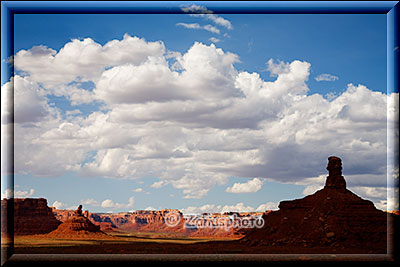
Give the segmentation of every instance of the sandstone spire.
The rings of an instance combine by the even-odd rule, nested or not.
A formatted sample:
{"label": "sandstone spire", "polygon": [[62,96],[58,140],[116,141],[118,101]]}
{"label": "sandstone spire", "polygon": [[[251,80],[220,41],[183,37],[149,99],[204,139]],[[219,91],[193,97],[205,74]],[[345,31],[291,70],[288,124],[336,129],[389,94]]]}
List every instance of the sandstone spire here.
{"label": "sandstone spire", "polygon": [[75,215],[79,216],[83,216],[82,211],[82,205],[79,205],[76,211],[75,210]]}
{"label": "sandstone spire", "polygon": [[346,182],[343,176],[342,175],[342,163],[340,158],[335,156],[332,156],[328,158],[328,163],[327,170],[329,171],[329,175],[326,180],[325,187],[326,188],[342,189],[346,189]]}

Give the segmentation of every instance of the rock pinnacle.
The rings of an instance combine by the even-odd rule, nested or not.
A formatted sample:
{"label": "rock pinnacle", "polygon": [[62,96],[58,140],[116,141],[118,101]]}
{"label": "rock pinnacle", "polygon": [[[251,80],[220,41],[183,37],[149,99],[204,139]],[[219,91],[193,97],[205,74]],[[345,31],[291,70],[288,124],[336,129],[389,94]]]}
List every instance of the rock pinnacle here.
{"label": "rock pinnacle", "polygon": [[329,175],[326,180],[325,187],[326,188],[342,189],[346,189],[346,182],[343,176],[342,175],[342,163],[340,158],[335,156],[332,156],[328,158],[328,163],[327,170],[329,171]]}

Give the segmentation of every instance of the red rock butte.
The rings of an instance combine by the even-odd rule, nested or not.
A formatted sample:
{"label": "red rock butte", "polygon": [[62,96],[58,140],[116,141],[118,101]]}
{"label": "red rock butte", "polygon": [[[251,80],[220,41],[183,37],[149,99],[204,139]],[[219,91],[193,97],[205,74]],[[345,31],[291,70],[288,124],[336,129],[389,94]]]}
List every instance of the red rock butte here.
{"label": "red rock butte", "polygon": [[[32,198],[24,198],[20,199],[5,199],[1,200],[2,210],[2,217],[1,221],[2,225],[7,225],[7,216],[10,216],[10,214],[6,214],[7,206],[13,202],[14,208],[14,229],[14,234],[20,235],[43,234],[48,233],[56,229],[56,228],[62,223],[55,218],[51,208],[47,207],[47,200],[43,198],[36,199]],[[3,233],[3,227],[2,230]]]}
{"label": "red rock butte", "polygon": [[353,247],[360,246],[369,248],[373,251],[380,249],[386,250],[387,244],[387,213],[377,209],[372,202],[361,198],[347,189],[345,180],[342,174],[342,167],[340,158],[330,156],[327,168],[329,172],[324,188],[301,199],[280,202],[278,210],[267,213],[263,217],[265,223],[262,229],[254,229],[240,240],[248,245],[302,245],[306,247],[324,246],[341,247]]}
{"label": "red rock butte", "polygon": [[106,234],[100,230],[100,226],[94,225],[88,218],[83,215],[81,204],[75,212],[74,215],[58,226],[58,228],[46,235],[47,237],[58,238],[86,239],[102,237],[107,237],[107,234]]}

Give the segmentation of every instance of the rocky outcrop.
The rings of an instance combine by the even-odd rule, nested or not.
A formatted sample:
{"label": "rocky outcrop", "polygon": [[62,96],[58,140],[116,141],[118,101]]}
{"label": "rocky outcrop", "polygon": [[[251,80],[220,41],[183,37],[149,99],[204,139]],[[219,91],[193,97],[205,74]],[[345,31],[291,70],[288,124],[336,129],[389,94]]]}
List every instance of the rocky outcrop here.
{"label": "rocky outcrop", "polygon": [[82,211],[82,207],[81,204],[75,212],[74,210],[74,215],[58,226],[58,228],[46,235],[47,237],[58,238],[88,239],[93,238],[99,238],[99,237],[103,238],[107,236],[105,233],[100,230],[100,226],[94,224],[86,217],[84,215]]}
{"label": "rocky outcrop", "polygon": [[[231,225],[223,225],[228,221],[224,219],[234,216],[238,218],[253,216],[262,216],[263,212],[248,212],[246,213],[232,212],[222,214],[218,213],[205,213],[195,218],[199,219],[195,222],[189,221],[189,217],[183,215],[178,209],[164,209],[159,211],[151,210],[138,210],[134,212],[110,214],[111,213],[89,213],[88,218],[95,224],[101,226],[102,231],[148,232],[169,233],[180,233],[188,236],[203,237],[232,237],[237,238],[243,236],[248,230],[241,228],[236,228]],[[165,222],[170,214],[174,214],[181,219],[177,225],[172,226]],[[195,225],[196,222],[200,222],[203,225]]]}
{"label": "rocky outcrop", "polygon": [[171,229],[166,228],[165,221],[165,215],[170,212],[180,212],[177,210],[164,209],[159,211],[139,210],[134,212],[116,213],[113,214],[109,213],[89,213],[88,218],[94,223],[100,225],[105,228],[117,230],[128,231],[136,231],[159,232],[164,230],[167,231]]}
{"label": "rocky outcrop", "polygon": [[66,210],[58,209],[54,207],[51,207],[53,213],[56,219],[60,221],[60,222],[64,222],[70,218],[74,216],[75,211],[71,210]]}
{"label": "rocky outcrop", "polygon": [[149,210],[138,210],[132,213],[132,215],[133,223],[139,226],[142,226],[150,224],[162,224],[164,223],[166,214],[173,213],[179,214],[179,216],[182,216],[182,214],[179,210],[173,209],[164,209],[159,211]]}
{"label": "rocky outcrop", "polygon": [[[257,218],[261,218],[264,213],[267,213],[271,211],[267,211],[263,212],[237,212],[215,213],[204,213],[200,216],[194,216],[197,221],[192,221],[189,219],[185,219],[185,227],[190,227],[192,231],[189,236],[201,237],[220,238],[239,238],[245,235],[251,228],[251,222],[257,219]],[[242,225],[241,221],[242,222],[247,222],[247,225]]]}
{"label": "rocky outcrop", "polygon": [[150,210],[138,210],[134,212],[130,213],[129,222],[118,227],[122,230],[129,231],[156,232],[165,232],[186,233],[187,231],[183,226],[183,220],[177,225],[172,227],[166,224],[168,214],[176,214],[179,218],[183,218],[183,214],[179,210],[173,209],[163,209],[158,211]]}
{"label": "rocky outcrop", "polygon": [[[117,229],[117,227],[113,222],[114,218],[117,222],[121,221],[119,220],[120,215],[118,214],[104,214],[106,215],[95,213],[91,213],[87,210],[81,212],[87,218],[95,225],[99,226],[101,231],[108,232],[109,232],[113,231]],[[64,222],[71,218],[75,216],[76,212],[76,211],[72,210],[68,210],[56,209],[55,207],[51,207],[55,217],[56,217],[58,221]]]}
{"label": "rocky outcrop", "polygon": [[[51,232],[59,226],[62,223],[56,219],[52,211],[52,209],[47,206],[47,200],[43,198],[24,198],[20,199],[16,198],[17,199],[5,199],[1,200],[2,210],[6,210],[6,206],[9,205],[9,201],[14,201],[14,235],[24,235],[43,234]],[[2,214],[2,220],[11,214],[4,215],[6,214]]]}
{"label": "rocky outcrop", "polygon": [[346,182],[343,176],[342,175],[342,166],[341,159],[337,157],[333,156],[332,156],[328,158],[328,165],[326,169],[329,171],[329,175],[326,180],[325,187],[325,188],[340,189],[346,189]]}
{"label": "rocky outcrop", "polygon": [[117,228],[117,227],[111,223],[107,222],[93,222],[93,224],[99,226],[101,231],[104,232],[112,232],[118,229]]}
{"label": "rocky outcrop", "polygon": [[96,225],[100,226],[101,231],[109,232],[113,231],[118,230],[118,228],[126,224],[129,224],[130,213],[119,213],[115,214],[101,213],[88,213],[88,217],[92,223],[93,222]]}
{"label": "rocky outcrop", "polygon": [[363,199],[346,189],[346,183],[341,173],[341,160],[337,157],[330,157],[328,165],[329,174],[324,188],[312,194],[301,199],[280,202],[279,209],[263,216],[265,224],[262,229],[256,229],[248,233],[241,241],[250,245],[288,245],[319,246],[350,247],[361,246],[376,251],[380,249],[386,250],[387,238],[387,214],[380,210],[376,209],[371,201]]}

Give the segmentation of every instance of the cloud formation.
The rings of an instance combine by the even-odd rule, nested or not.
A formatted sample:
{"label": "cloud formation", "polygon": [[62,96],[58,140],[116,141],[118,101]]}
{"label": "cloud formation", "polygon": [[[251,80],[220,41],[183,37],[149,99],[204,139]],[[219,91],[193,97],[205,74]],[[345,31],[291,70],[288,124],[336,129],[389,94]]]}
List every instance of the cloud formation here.
{"label": "cloud formation", "polygon": [[182,213],[185,214],[191,214],[214,213],[237,212],[264,212],[268,210],[277,210],[278,208],[278,204],[280,203],[273,202],[269,202],[262,204],[261,204],[256,208],[255,208],[251,206],[246,206],[244,203],[240,202],[239,203],[232,205],[224,205],[206,204],[201,206],[195,207],[197,206],[190,206],[186,208],[182,209]]}
{"label": "cloud formation", "polygon": [[86,199],[88,200],[84,200],[80,202],[85,205],[89,205],[95,207],[96,207],[100,206],[99,202],[97,200],[93,199]]}
{"label": "cloud formation", "polygon": [[324,81],[329,81],[329,82],[338,80],[339,78],[339,77],[329,74],[321,74],[314,78],[317,82]]}
{"label": "cloud formation", "polygon": [[137,189],[133,189],[132,192],[143,192],[144,191],[143,188],[135,188]]}
{"label": "cloud formation", "polygon": [[115,202],[114,201],[110,199],[105,199],[107,200],[102,201],[101,206],[102,208],[113,209],[129,209],[133,207],[134,205],[135,200],[134,197],[130,197],[127,204],[126,204]]}
{"label": "cloud formation", "polygon": [[[2,86],[2,122],[9,122],[13,112],[14,116],[14,123],[36,122],[42,119],[49,114],[49,109],[46,98],[44,97],[43,93],[38,84],[34,82],[28,77],[22,77],[17,75],[12,77],[10,81],[6,83]],[[11,99],[17,100],[12,104],[9,100]]]}
{"label": "cloud formation", "polygon": [[[370,90],[364,85],[348,84],[343,93],[329,100],[318,94],[309,94],[308,82],[311,64],[300,60],[285,62],[271,60],[267,61],[267,68],[274,80],[265,82],[258,73],[238,70],[235,66],[240,56],[217,47],[196,42],[183,54],[168,52],[162,42],[148,42],[141,38],[125,35],[122,40],[112,40],[102,46],[89,38],[71,41],[58,51],[42,46],[19,51],[15,58],[15,66],[21,72],[13,78],[16,95],[15,127],[15,172],[45,176],[53,176],[72,171],[82,175],[140,180],[151,176],[160,179],[153,184],[154,188],[169,185],[181,190],[186,198],[202,198],[216,185],[225,185],[231,176],[252,179],[268,178],[274,181],[294,183],[312,183],[314,178],[326,174],[326,161],[329,155],[339,155],[343,160],[345,176],[355,178],[348,181],[355,187],[385,187],[387,172],[395,163],[388,164],[387,155],[387,133],[398,139],[398,110],[395,104],[399,94],[388,95]],[[82,103],[97,103],[97,109],[90,113],[76,112],[67,114],[60,108],[49,103],[52,96],[62,97],[79,111]],[[102,206],[113,207],[125,205],[108,200]],[[240,183],[230,191],[244,191],[245,183]],[[82,85],[86,81],[92,83],[94,88],[89,90]],[[2,86],[2,93],[10,88],[11,82]],[[356,177],[374,177],[374,184],[369,180]]]}
{"label": "cloud formation", "polygon": [[257,178],[255,178],[245,183],[235,183],[232,187],[228,187],[226,190],[226,192],[235,193],[253,193],[258,191],[262,188],[263,182],[263,181]]}
{"label": "cloud formation", "polygon": [[35,191],[35,190],[31,188],[31,189],[28,190],[30,191],[14,190],[14,193],[12,189],[5,189],[4,194],[2,191],[1,195],[1,198],[10,198],[14,197],[15,198],[29,198],[33,196]]}
{"label": "cloud formation", "polygon": [[201,25],[197,23],[178,23],[175,25],[179,26],[183,26],[184,28],[191,29],[203,29],[211,32],[216,34],[220,34],[220,30],[217,28],[209,24],[205,25]]}
{"label": "cloud formation", "polygon": [[51,206],[56,208],[57,209],[66,209],[67,207],[68,206],[64,203],[60,201],[56,201],[58,200],[54,201],[52,205]]}
{"label": "cloud formation", "polygon": [[157,57],[164,54],[165,48],[163,42],[148,42],[143,39],[125,34],[122,40],[112,40],[108,42],[103,46],[97,43],[90,38],[78,39],[73,39],[58,51],[56,51],[43,45],[33,47],[28,50],[21,50],[16,53],[14,60],[15,67],[22,72],[29,73],[30,79],[34,82],[39,82],[45,85],[45,88],[54,90],[56,93],[60,86],[65,86],[69,83],[75,81],[83,81],[94,80],[107,68],[128,63],[137,65],[147,60],[149,56]]}
{"label": "cloud formation", "polygon": [[221,41],[220,39],[213,37],[211,37],[208,39],[214,43],[217,43]]}
{"label": "cloud formation", "polygon": [[206,7],[195,5],[194,4],[188,7],[182,7],[181,10],[186,13],[189,13],[190,16],[203,18],[207,20],[211,20],[214,23],[220,26],[227,28],[227,29],[232,31],[233,27],[230,21],[215,14],[210,10],[209,11]]}
{"label": "cloud formation", "polygon": [[[214,26],[209,24],[203,25],[198,24],[200,23],[188,23],[180,22],[175,25],[180,26],[190,29],[201,29],[206,30],[214,34],[221,34],[225,30],[233,30],[233,25],[230,21],[220,16],[213,13],[213,11],[209,10],[206,7],[193,4],[189,6],[185,6],[181,7],[181,10],[186,13],[193,18],[199,18],[203,20],[210,21],[214,24]],[[215,43],[221,41],[221,37],[217,38],[213,36],[209,40]],[[225,31],[222,38],[229,36]]]}

